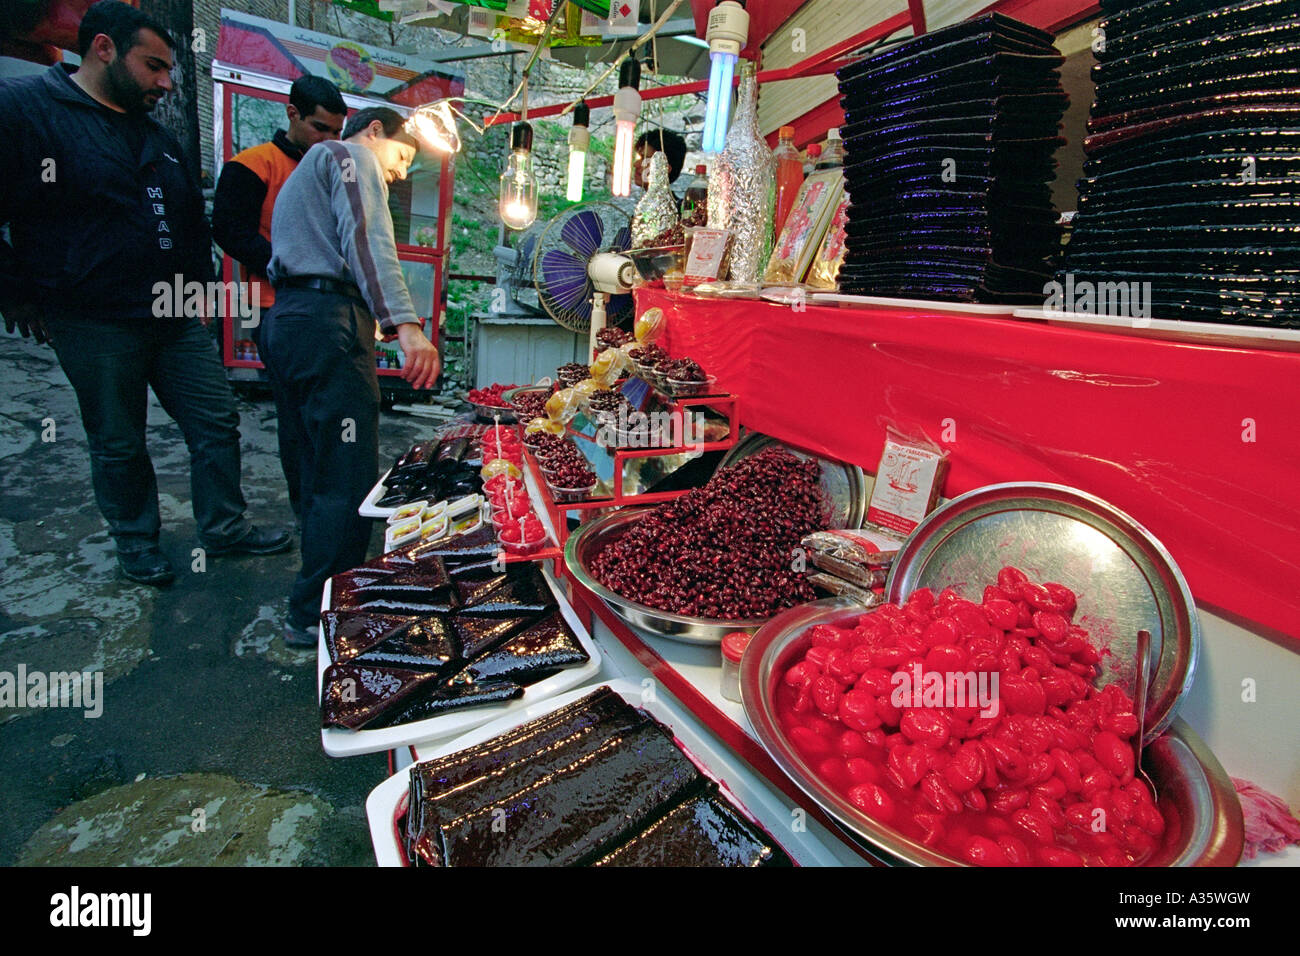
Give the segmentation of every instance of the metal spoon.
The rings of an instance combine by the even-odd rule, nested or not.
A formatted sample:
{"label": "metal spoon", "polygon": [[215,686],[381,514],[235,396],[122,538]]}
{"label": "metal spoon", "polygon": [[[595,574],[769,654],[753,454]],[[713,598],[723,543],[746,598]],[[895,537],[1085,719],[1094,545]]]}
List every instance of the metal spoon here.
{"label": "metal spoon", "polygon": [[1138,726],[1135,748],[1136,752],[1136,772],[1141,775],[1152,795],[1158,799],[1158,794],[1152,781],[1142,766],[1142,756],[1144,745],[1145,717],[1149,679],[1149,652],[1151,636],[1148,630],[1140,629],[1137,633],[1136,683],[1134,696],[1135,710]]}

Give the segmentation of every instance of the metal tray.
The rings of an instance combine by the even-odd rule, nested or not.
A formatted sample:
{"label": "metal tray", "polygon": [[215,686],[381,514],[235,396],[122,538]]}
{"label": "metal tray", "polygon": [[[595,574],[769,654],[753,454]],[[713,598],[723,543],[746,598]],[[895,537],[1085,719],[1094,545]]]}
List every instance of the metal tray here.
{"label": "metal tray", "polygon": [[719,465],[718,471],[773,446],[780,446],[803,460],[812,459],[818,461],[821,466],[821,484],[832,502],[831,528],[857,529],[861,527],[865,519],[869,497],[874,483],[874,477],[867,475],[861,467],[805,451],[762,433],[750,432],[725,454]]}
{"label": "metal tray", "polygon": [[1144,740],[1150,743],[1171,724],[1181,698],[1193,679],[1201,642],[1199,618],[1186,580],[1165,547],[1134,519],[1095,496],[1065,486],[1042,483],[1009,483],[986,486],[954,499],[924,518],[896,556],[886,584],[886,600],[899,602],[917,588],[953,588],[977,603],[1002,566],[1015,565],[1037,581],[1057,581],[1071,588],[1079,598],[1075,621],[1087,629],[1103,656],[1099,687],[1116,680],[1132,696],[1136,674],[1136,632],[1145,627],[1151,634],[1151,657],[1157,662],[1149,690]]}
{"label": "metal tray", "polygon": [[512,424],[516,422],[517,411],[512,407],[491,406],[474,402],[467,400],[478,417],[487,421],[493,421],[495,416],[502,424]]}
{"label": "metal tray", "polygon": [[[740,685],[746,716],[764,748],[783,771],[851,836],[868,847],[881,861],[889,864],[955,866],[966,864],[921,844],[872,819],[823,782],[812,766],[792,747],[776,719],[774,700],[778,684],[786,669],[804,654],[811,640],[804,635],[815,624],[836,624],[862,615],[865,609],[839,597],[802,605],[778,615],[758,631],[741,660]],[[1229,777],[1200,738],[1180,719],[1144,751],[1143,765],[1154,782],[1161,808],[1169,822],[1163,843],[1145,866],[1232,866],[1239,860],[1245,839],[1241,807]]]}
{"label": "metal tray", "polygon": [[690,644],[719,645],[726,634],[734,630],[753,630],[764,624],[765,620],[739,620],[729,621],[677,615],[631,601],[612,591],[596,579],[589,568],[595,555],[624,533],[649,509],[648,507],[627,507],[581,526],[569,536],[565,549],[565,560],[569,571],[577,581],[606,602],[614,613],[631,626],[650,633]]}

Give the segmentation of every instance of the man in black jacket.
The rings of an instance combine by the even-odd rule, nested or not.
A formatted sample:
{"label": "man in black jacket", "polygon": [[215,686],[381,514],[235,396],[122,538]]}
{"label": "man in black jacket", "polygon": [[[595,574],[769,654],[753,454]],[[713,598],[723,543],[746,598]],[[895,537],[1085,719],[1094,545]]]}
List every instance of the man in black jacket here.
{"label": "man in black jacket", "polygon": [[193,506],[201,540],[209,555],[232,553],[270,554],[289,548],[290,534],[259,530],[247,521],[241,488],[238,417],[230,387],[197,313],[204,297],[189,295],[195,285],[212,282],[210,239],[197,186],[184,168],[177,140],[146,115],[171,88],[172,40],[163,27],[123,2],[103,0],[85,13],[77,39],[83,62],[74,72],[57,64],[41,75],[0,82],[0,225],[8,224],[10,243],[0,242],[0,309],[9,327],[51,342],[78,399],[89,446],[95,497],[115,539],[120,565],[128,578],[148,584],[167,584],[175,575],[159,547],[160,516],[155,476],[146,446],[147,391],[149,387],[181,428],[190,451]]}

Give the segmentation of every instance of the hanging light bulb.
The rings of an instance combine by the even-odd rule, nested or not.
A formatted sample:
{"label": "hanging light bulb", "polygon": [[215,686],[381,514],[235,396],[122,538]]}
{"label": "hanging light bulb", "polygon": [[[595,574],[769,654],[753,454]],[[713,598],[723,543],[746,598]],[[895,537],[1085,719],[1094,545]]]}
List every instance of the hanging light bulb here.
{"label": "hanging light bulb", "polygon": [[533,138],[532,127],[523,121],[513,124],[511,135],[511,154],[500,180],[498,209],[503,222],[509,228],[519,230],[526,228],[535,221],[537,214],[537,185],[532,166],[531,150]]}
{"label": "hanging light bulb", "polygon": [[634,130],[641,106],[641,100],[638,90],[640,75],[640,63],[630,56],[620,66],[619,88],[614,97],[613,106],[615,116],[616,132],[612,191],[614,196],[629,196],[631,190]]}
{"label": "hanging light bulb", "polygon": [[585,173],[586,158],[590,139],[589,129],[590,111],[585,101],[579,101],[573,111],[573,126],[569,134],[569,143],[570,147],[566,199],[571,202],[577,202],[582,199]]}
{"label": "hanging light bulb", "polygon": [[433,150],[442,154],[449,155],[458,152],[461,143],[454,111],[449,102],[444,99],[419,107],[406,121],[407,131],[425,142]]}
{"label": "hanging light bulb", "polygon": [[721,0],[708,15],[706,38],[709,45],[711,66],[702,149],[706,152],[720,152],[723,148],[731,110],[732,88],[738,56],[748,39],[749,16],[742,3],[735,0]]}

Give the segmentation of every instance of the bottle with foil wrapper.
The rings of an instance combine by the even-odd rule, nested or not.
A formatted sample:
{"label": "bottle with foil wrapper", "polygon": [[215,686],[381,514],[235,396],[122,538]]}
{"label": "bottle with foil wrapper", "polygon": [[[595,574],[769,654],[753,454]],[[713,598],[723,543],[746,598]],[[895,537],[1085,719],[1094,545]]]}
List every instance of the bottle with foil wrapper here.
{"label": "bottle with foil wrapper", "polygon": [[636,206],[631,225],[631,240],[633,249],[674,244],[669,232],[679,221],[677,204],[669,183],[669,169],[666,155],[662,150],[652,155],[649,161],[646,192]]}
{"label": "bottle with foil wrapper", "polygon": [[757,84],[753,62],[745,61],[742,65],[737,107],[733,124],[726,137],[724,149],[711,168],[708,197],[709,228],[731,230],[730,281],[735,285],[757,286],[763,274],[771,251],[776,188],[772,152],[759,133],[757,119]]}

